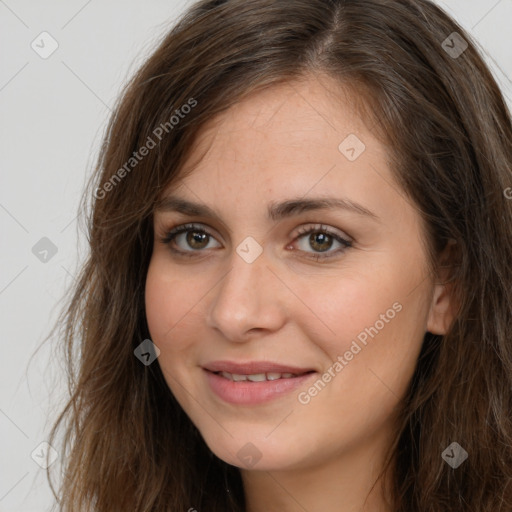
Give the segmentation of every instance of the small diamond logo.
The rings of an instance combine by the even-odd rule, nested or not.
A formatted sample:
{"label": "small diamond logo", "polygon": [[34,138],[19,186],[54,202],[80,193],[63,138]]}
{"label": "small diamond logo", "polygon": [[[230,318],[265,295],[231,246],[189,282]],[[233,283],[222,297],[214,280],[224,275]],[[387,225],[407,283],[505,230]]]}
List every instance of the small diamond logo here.
{"label": "small diamond logo", "polygon": [[459,467],[468,457],[468,453],[456,442],[452,442],[442,453],[442,457],[445,462],[455,469]]}
{"label": "small diamond logo", "polygon": [[262,254],[263,250],[262,246],[253,238],[249,236],[240,243],[237,248],[236,251],[242,259],[248,263],[252,263]]}
{"label": "small diamond logo", "polygon": [[56,254],[58,250],[56,245],[52,241],[46,237],[42,237],[32,248],[32,252],[42,263],[46,263]]}
{"label": "small diamond logo", "polygon": [[468,44],[466,40],[457,32],[452,32],[442,43],[442,47],[451,58],[456,59],[468,48]]}
{"label": "small diamond logo", "polygon": [[364,143],[354,134],[349,134],[338,146],[339,151],[350,161],[353,162],[365,151],[366,147]]}
{"label": "small diamond logo", "polygon": [[262,458],[262,454],[256,446],[252,443],[248,442],[236,453],[239,459],[246,467],[251,468]]}
{"label": "small diamond logo", "polygon": [[59,46],[58,42],[47,32],[43,31],[33,40],[31,44],[31,48],[43,59],[47,59],[56,51]]}
{"label": "small diamond logo", "polygon": [[58,452],[47,442],[42,442],[35,448],[31,454],[31,457],[42,469],[46,469],[55,462],[58,456]]}
{"label": "small diamond logo", "polygon": [[146,366],[148,366],[157,359],[160,354],[159,348],[149,339],[145,339],[134,351],[135,356]]}

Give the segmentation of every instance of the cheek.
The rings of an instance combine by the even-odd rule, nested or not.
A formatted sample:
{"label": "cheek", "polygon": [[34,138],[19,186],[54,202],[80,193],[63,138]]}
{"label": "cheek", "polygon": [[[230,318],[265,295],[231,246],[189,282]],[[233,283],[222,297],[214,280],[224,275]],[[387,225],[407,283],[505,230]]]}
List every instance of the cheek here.
{"label": "cheek", "polygon": [[147,321],[152,340],[158,345],[161,350],[175,350],[180,348],[174,341],[171,345],[170,340],[182,340],[183,336],[176,335],[185,328],[193,315],[193,308],[199,301],[201,296],[200,291],[196,291],[191,284],[191,280],[184,277],[177,277],[176,272],[170,273],[158,257],[152,259],[148,271],[145,290],[145,304]]}
{"label": "cheek", "polygon": [[151,261],[146,279],[145,296],[145,302],[146,316],[150,333],[153,341],[161,339],[165,333],[172,327],[172,319],[168,313],[175,311],[174,306],[175,306],[173,298],[174,294],[169,293],[168,287],[157,270],[156,265]]}
{"label": "cheek", "polygon": [[308,323],[307,329],[312,339],[322,343],[324,350],[333,358],[349,349],[352,341],[359,335],[364,340],[365,329],[371,327],[377,322],[381,325],[380,315],[384,314],[392,322],[397,315],[393,305],[400,296],[400,290],[392,287],[382,278],[375,278],[383,273],[375,272],[371,275],[362,273],[346,275],[339,279],[332,276],[327,280],[315,280],[315,286],[311,286],[311,282],[304,282],[302,289],[295,289],[298,296],[305,298],[304,303],[308,306],[309,310],[306,315],[302,314],[295,318]]}
{"label": "cheek", "polygon": [[[306,316],[310,320],[304,320],[303,327],[309,334],[309,338],[317,344],[332,362],[343,360],[343,373],[358,382],[365,376],[361,389],[369,387],[368,374],[370,368],[383,375],[386,380],[400,388],[404,386],[404,377],[412,371],[424,337],[427,309],[423,297],[425,286],[413,290],[421,278],[417,269],[405,268],[395,263],[382,269],[374,268],[370,272],[353,274],[337,282],[332,280],[327,292],[321,293],[322,288],[317,287],[301,290],[302,295],[308,298],[307,303],[315,314]],[[340,383],[345,379],[336,379]]]}
{"label": "cheek", "polygon": [[184,393],[183,389],[190,389],[190,385],[186,385],[190,370],[196,364],[194,355],[195,347],[193,332],[197,332],[198,322],[197,316],[198,310],[197,306],[204,292],[192,286],[191,279],[171,271],[162,259],[157,257],[151,260],[146,280],[145,295],[146,316],[151,340],[159,348],[160,352],[158,363],[169,388],[184,410],[188,410],[190,406],[187,401],[188,394]]}

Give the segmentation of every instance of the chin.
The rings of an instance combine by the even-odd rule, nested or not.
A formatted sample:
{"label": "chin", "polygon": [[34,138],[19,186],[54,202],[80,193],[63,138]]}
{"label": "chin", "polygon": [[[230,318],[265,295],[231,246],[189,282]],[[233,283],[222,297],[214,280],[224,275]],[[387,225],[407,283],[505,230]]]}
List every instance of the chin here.
{"label": "chin", "polygon": [[283,444],[282,440],[276,443],[277,439],[269,440],[268,432],[259,436],[247,436],[242,433],[238,436],[230,437],[226,434],[223,439],[213,439],[203,436],[203,438],[210,449],[218,458],[229,464],[245,470],[274,471],[299,468],[304,460],[304,454],[291,443],[288,445]]}

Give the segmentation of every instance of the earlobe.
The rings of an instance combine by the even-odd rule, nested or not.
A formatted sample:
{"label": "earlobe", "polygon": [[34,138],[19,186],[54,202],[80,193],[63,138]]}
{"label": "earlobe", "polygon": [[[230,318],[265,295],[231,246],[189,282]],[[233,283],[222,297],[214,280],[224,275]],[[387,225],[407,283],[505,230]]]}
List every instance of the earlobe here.
{"label": "earlobe", "polygon": [[447,333],[455,318],[457,309],[456,304],[456,299],[454,295],[454,284],[451,273],[455,264],[455,248],[457,244],[455,240],[450,240],[440,256],[440,267],[442,270],[440,273],[441,282],[436,283],[434,286],[427,323],[426,330],[433,334],[443,335]]}
{"label": "earlobe", "polygon": [[427,331],[433,334],[443,335],[447,333],[454,318],[451,289],[452,287],[447,284],[436,284],[434,290],[431,305],[427,322]]}

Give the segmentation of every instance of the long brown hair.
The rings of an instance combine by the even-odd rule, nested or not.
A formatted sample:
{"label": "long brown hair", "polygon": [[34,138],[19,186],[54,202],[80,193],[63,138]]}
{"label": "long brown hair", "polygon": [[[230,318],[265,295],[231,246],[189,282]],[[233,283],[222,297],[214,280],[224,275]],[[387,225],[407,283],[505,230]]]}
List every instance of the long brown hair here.
{"label": "long brown hair", "polygon": [[[468,34],[432,2],[424,0],[200,0],[181,17],[124,90],[108,126],[97,167],[80,206],[86,217],[90,252],[57,325],[68,366],[70,398],[51,431],[50,443],[57,444],[56,435],[61,431],[62,485],[57,493],[60,509],[65,512],[170,511],[244,511],[245,507],[240,471],[213,455],[168,388],[158,364],[142,365],[133,351],[149,334],[145,316],[144,287],[153,244],[152,211],[162,191],[183,175],[182,167],[203,124],[256,90],[322,73],[358,93],[366,121],[390,149],[393,170],[399,183],[424,220],[426,246],[433,274],[438,276],[440,252],[451,239],[455,248],[448,268],[459,310],[447,335],[426,334],[414,377],[401,405],[400,426],[390,451],[393,507],[398,512],[452,511],[507,512],[512,511],[512,203],[504,192],[512,186],[512,131],[510,114],[497,85]],[[468,459],[455,470],[443,461],[441,453],[454,441],[468,452]]]}

